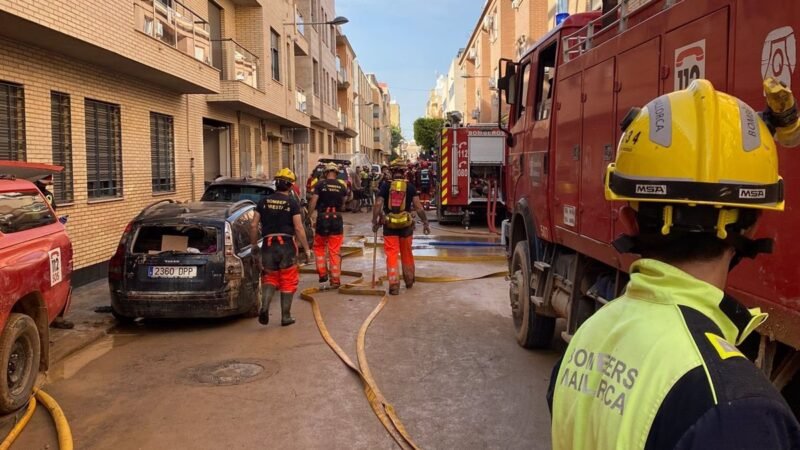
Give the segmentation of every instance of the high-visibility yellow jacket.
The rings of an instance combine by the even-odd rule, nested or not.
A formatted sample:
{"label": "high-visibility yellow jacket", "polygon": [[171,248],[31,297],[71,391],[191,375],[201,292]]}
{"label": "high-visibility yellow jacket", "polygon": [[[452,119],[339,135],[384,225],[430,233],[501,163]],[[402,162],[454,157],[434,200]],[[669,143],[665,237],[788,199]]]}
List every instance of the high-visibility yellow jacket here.
{"label": "high-visibility yellow jacket", "polygon": [[623,296],[607,304],[580,327],[573,337],[563,358],[555,368],[548,397],[552,410],[552,440],[554,449],[664,449],[681,448],[704,449],[779,449],[800,448],[800,426],[784,400],[763,375],[736,347],[767,317],[758,310],[748,310],[713,286],[695,278],[672,266],[655,260],[642,259],[633,264],[629,283]]}

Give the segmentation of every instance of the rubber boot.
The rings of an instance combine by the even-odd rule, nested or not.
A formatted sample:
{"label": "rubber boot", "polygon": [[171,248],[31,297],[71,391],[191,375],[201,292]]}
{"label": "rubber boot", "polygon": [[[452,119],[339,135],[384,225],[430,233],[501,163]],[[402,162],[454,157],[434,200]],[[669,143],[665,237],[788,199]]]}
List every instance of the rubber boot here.
{"label": "rubber boot", "polygon": [[399,295],[400,288],[399,284],[394,284],[389,286],[389,294],[392,295]]}
{"label": "rubber boot", "polygon": [[281,325],[286,326],[291,325],[295,323],[295,319],[291,315],[291,307],[293,299],[294,293],[281,293],[281,310],[282,314]]}
{"label": "rubber boot", "polygon": [[324,277],[320,277],[319,280],[319,289],[324,291],[328,289],[329,289],[328,279],[328,275]]}
{"label": "rubber boot", "polygon": [[269,307],[272,299],[276,291],[275,286],[269,285],[263,285],[262,288],[262,301],[261,308],[259,312],[258,321],[263,325],[267,325],[269,321]]}

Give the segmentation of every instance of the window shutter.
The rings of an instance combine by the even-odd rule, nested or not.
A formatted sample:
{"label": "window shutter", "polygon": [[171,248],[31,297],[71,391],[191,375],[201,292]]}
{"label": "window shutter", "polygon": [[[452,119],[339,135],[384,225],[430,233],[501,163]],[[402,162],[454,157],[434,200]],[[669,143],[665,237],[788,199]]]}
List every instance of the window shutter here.
{"label": "window shutter", "polygon": [[151,158],[152,186],[153,192],[171,192],[175,190],[174,146],[174,133],[173,116],[151,113],[150,117],[151,121]]}
{"label": "window shutter", "polygon": [[89,198],[122,197],[122,159],[120,113],[120,106],[112,104],[86,99],[85,103],[87,154],[87,187]]}
{"label": "window shutter", "polygon": [[71,126],[71,106],[69,94],[55,92],[51,92],[51,116],[52,154],[53,164],[63,166],[63,171],[54,175],[54,194],[56,202],[67,203],[74,201],[73,186],[72,147]]}
{"label": "window shutter", "polygon": [[16,84],[4,82],[0,82],[0,160],[26,161],[25,125],[24,102],[24,90],[22,86]]}

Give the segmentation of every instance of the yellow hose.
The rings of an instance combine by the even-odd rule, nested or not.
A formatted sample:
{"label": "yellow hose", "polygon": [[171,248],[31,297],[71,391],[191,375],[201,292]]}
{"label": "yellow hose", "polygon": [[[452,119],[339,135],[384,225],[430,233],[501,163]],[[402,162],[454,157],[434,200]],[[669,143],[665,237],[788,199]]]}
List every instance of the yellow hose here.
{"label": "yellow hose", "polygon": [[12,429],[0,445],[0,450],[8,450],[30,420],[36,408],[36,401],[35,397],[31,397],[24,415],[16,425]]}
{"label": "yellow hose", "polygon": [[63,411],[55,400],[49,395],[43,391],[37,389],[35,392],[35,396],[50,413],[52,417],[56,427],[58,437],[59,449],[62,450],[73,450],[73,439],[70,427]]}
{"label": "yellow hose", "polygon": [[35,388],[34,393],[29,402],[26,412],[17,424],[12,429],[0,445],[0,450],[8,450],[19,435],[29,422],[35,410],[37,403],[37,398],[42,405],[48,410],[54,421],[57,431],[59,447],[60,450],[73,450],[73,440],[71,431],[65,415],[56,401],[49,395],[43,391]]}

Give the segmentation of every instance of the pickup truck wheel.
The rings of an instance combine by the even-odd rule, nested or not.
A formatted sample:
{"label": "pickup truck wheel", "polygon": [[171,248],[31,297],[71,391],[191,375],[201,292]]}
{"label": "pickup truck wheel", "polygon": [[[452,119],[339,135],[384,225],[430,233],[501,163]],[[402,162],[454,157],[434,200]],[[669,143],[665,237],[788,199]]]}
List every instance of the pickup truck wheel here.
{"label": "pickup truck wheel", "polygon": [[0,337],[0,361],[6,369],[6,377],[0,385],[0,414],[7,414],[19,409],[29,401],[36,378],[38,374],[41,351],[39,335],[35,322],[30,316],[18,313],[11,313]]}
{"label": "pickup truck wheel", "polygon": [[512,315],[517,335],[517,341],[523,348],[544,348],[549,346],[552,340],[555,324],[555,318],[537,314],[534,306],[530,300],[530,293],[531,264],[529,250],[529,245],[527,241],[521,241],[516,244],[512,258],[509,295],[512,309]]}

